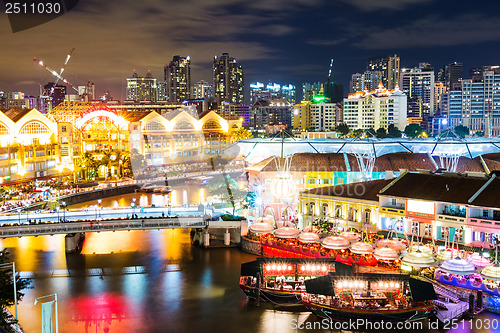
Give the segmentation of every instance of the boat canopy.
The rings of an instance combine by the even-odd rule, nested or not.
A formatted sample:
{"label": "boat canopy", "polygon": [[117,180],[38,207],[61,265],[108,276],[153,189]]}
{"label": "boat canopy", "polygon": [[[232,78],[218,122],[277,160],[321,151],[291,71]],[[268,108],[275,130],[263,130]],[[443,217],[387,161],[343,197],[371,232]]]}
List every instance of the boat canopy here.
{"label": "boat canopy", "polygon": [[304,282],[306,288],[306,292],[312,294],[316,294],[330,296],[335,296],[332,279],[330,275],[326,275],[314,279],[308,280]]}
{"label": "boat canopy", "polygon": [[413,301],[422,301],[433,300],[437,299],[437,295],[436,295],[434,287],[432,283],[413,278],[409,278],[409,282],[410,290],[412,295]]}
{"label": "boat canopy", "polygon": [[250,276],[257,277],[257,276],[260,272],[260,264],[259,260],[255,260],[253,261],[241,264],[241,276]]}

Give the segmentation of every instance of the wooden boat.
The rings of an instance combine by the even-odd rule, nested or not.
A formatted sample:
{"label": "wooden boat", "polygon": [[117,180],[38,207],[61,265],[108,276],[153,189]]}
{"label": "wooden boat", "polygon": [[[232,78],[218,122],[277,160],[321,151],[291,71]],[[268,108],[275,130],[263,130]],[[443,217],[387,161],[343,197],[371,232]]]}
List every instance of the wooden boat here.
{"label": "wooden boat", "polygon": [[403,321],[423,319],[433,312],[434,306],[430,301],[437,298],[432,283],[412,278],[408,275],[400,274],[358,273],[347,270],[331,272],[327,275],[310,280],[305,282],[306,292],[302,294],[302,302],[307,309],[320,317],[338,321],[357,319],[394,321]]}
{"label": "wooden boat", "polygon": [[332,259],[309,259],[287,258],[257,258],[257,260],[242,264],[241,267],[240,287],[248,297],[280,305],[297,305],[302,306],[301,294],[305,292],[304,281],[310,280],[323,275],[330,271],[335,270],[335,261]]}

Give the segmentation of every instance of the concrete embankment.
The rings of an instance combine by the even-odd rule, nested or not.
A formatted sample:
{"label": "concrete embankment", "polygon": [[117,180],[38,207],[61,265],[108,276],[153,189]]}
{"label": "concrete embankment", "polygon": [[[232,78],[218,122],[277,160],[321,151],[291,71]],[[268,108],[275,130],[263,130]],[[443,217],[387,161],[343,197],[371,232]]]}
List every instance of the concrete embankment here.
{"label": "concrete embankment", "polygon": [[[131,193],[140,188],[137,184],[127,184],[129,185],[115,186],[109,187],[86,192],[81,192],[59,197],[56,200],[60,203],[64,201],[68,205],[76,204],[88,201],[97,200],[103,198],[119,195]],[[44,209],[47,202],[41,202],[28,207],[29,210],[33,210]]]}

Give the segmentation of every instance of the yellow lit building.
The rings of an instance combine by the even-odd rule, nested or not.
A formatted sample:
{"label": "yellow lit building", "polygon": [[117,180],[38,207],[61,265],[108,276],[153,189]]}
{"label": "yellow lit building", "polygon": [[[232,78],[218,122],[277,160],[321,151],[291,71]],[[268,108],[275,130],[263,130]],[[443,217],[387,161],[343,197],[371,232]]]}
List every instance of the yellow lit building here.
{"label": "yellow lit building", "polygon": [[97,159],[107,151],[112,150],[127,153],[134,148],[143,155],[147,164],[151,166],[159,166],[164,164],[206,160],[213,155],[218,155],[232,143],[232,132],[243,126],[240,120],[225,120],[211,110],[198,116],[193,108],[183,108],[162,114],[152,111],[119,111],[96,104],[79,102],[81,103],[63,103],[46,115],[35,109],[11,110],[0,113],[0,178],[3,182],[24,179],[31,179],[73,173],[81,163],[82,156],[87,152],[93,153]]}
{"label": "yellow lit building", "polygon": [[392,181],[390,180],[381,179],[360,183],[355,183],[317,188],[301,192],[299,196],[299,205],[300,222],[303,227],[307,226],[316,218],[323,217],[340,227],[345,229],[352,228],[359,230],[368,230],[375,231],[379,218],[379,204],[378,193]]}
{"label": "yellow lit building", "polygon": [[311,111],[310,108],[312,102],[308,101],[303,101],[298,104],[294,105],[292,113],[292,125],[293,129],[300,130],[306,130],[311,127],[310,116]]}

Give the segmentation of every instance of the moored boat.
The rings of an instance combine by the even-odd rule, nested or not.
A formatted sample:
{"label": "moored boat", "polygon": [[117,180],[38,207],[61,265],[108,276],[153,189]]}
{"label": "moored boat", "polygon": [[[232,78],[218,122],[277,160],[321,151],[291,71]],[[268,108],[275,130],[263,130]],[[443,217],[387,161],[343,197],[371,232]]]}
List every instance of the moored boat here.
{"label": "moored boat", "polygon": [[326,275],[305,282],[306,292],[302,294],[302,301],[305,307],[316,315],[333,320],[365,319],[369,320],[402,321],[423,319],[432,313],[434,306],[430,301],[437,298],[432,283],[412,278],[408,275],[402,274],[356,273],[345,270],[341,272],[331,272]]}
{"label": "moored boat", "polygon": [[302,305],[301,294],[305,292],[304,281],[310,280],[335,270],[335,260],[331,259],[308,259],[286,258],[257,258],[257,260],[242,264],[241,267],[240,287],[248,297],[280,305]]}

